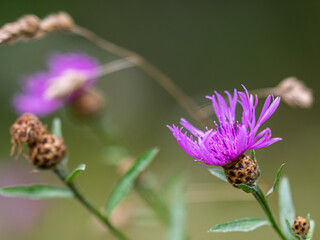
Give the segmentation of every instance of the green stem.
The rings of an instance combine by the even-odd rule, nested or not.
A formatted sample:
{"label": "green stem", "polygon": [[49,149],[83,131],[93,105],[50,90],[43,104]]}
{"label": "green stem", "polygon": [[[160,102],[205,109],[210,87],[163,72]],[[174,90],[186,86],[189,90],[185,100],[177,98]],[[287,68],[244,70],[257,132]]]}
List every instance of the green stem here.
{"label": "green stem", "polygon": [[267,216],[272,226],[282,240],[288,240],[282,232],[275,220],[275,219],[271,211],[267,200],[261,190],[258,184],[257,184],[253,193],[253,195],[259,203],[263,210]]}
{"label": "green stem", "polygon": [[55,173],[61,180],[73,193],[75,198],[90,212],[94,215],[103,223],[104,223],[111,232],[117,239],[122,240],[128,240],[128,238],[115,227],[113,225],[109,220],[108,217],[105,216],[99,211],[86,199],[73,182],[67,183],[66,184],[65,180],[68,175],[68,171],[66,167],[61,164],[54,170]]}

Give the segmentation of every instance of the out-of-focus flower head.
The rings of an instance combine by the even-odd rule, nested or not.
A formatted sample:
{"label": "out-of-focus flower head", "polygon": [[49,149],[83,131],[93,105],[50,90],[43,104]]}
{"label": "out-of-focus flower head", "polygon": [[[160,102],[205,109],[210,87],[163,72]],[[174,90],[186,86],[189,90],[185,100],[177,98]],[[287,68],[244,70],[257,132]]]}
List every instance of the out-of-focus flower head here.
{"label": "out-of-focus flower head", "polygon": [[48,60],[48,71],[44,72],[39,72],[25,79],[22,83],[22,93],[19,93],[14,96],[13,101],[14,106],[19,114],[27,112],[40,116],[45,116],[50,114],[74,99],[85,90],[89,88],[96,80],[96,72],[99,65],[98,61],[82,53],[68,53],[64,54],[53,54]]}
{"label": "out-of-focus flower head", "polygon": [[[259,118],[256,120],[256,110],[258,102],[258,97],[248,93],[247,89],[243,85],[245,92],[238,92],[235,88],[233,97],[229,92],[225,92],[229,101],[229,106],[223,97],[217,92],[212,96],[207,96],[212,102],[214,110],[220,124],[214,122],[217,129],[209,129],[207,128],[205,132],[198,129],[184,119],[181,119],[181,128],[174,125],[168,127],[171,131],[184,151],[204,164],[209,165],[224,166],[238,159],[246,150],[266,147],[282,139],[280,138],[271,138],[271,132],[270,128],[266,128],[260,132],[259,129],[264,122],[271,117],[277,108],[280,102],[280,97],[275,98],[269,95],[266,99]],[[236,121],[235,111],[237,103],[240,103],[242,110],[241,122]],[[191,136],[186,135],[189,133],[183,131],[183,127],[191,132]],[[198,140],[193,140],[194,136]]]}

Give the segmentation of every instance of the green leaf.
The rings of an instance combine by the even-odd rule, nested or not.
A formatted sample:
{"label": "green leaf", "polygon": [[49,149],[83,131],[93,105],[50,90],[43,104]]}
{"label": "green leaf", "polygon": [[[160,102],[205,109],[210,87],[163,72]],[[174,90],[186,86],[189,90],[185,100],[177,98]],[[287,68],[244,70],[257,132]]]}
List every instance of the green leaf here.
{"label": "green leaf", "polygon": [[270,225],[269,221],[264,219],[256,218],[244,218],[246,219],[242,219],[224,223],[216,225],[209,230],[209,232],[236,232],[234,231],[248,232],[256,229],[262,226]]}
{"label": "green leaf", "polygon": [[135,180],[143,170],[147,169],[146,168],[151,162],[158,152],[158,151],[157,147],[148,151],[141,156],[137,158],[136,162],[133,165],[127,172],[120,180],[115,187],[112,192],[108,201],[106,205],[106,213],[109,217],[115,207],[125,198],[132,188]]}
{"label": "green leaf", "polygon": [[252,149],[250,155],[251,155],[251,159],[255,162],[256,162],[256,156],[255,151],[256,150]]}
{"label": "green leaf", "polygon": [[54,118],[52,122],[52,125],[51,132],[61,138],[62,138],[62,131],[61,122],[60,118]]}
{"label": "green leaf", "polygon": [[282,164],[277,173],[277,175],[274,183],[272,188],[267,192],[266,197],[266,198],[274,192],[277,188],[280,183],[280,181],[282,174],[283,168],[285,164],[286,163]]}
{"label": "green leaf", "polygon": [[242,190],[247,193],[252,193],[256,191],[256,188],[254,186],[250,186],[243,184],[237,184],[236,187],[240,188]]}
{"label": "green leaf", "polygon": [[78,174],[86,169],[86,164],[81,164],[75,168],[67,177],[65,181],[68,184],[73,181],[73,180]]}
{"label": "green leaf", "polygon": [[209,172],[216,177],[223,181],[228,182],[225,176],[224,170],[223,169],[211,168],[213,169],[209,169]]}
{"label": "green leaf", "polygon": [[282,178],[280,183],[279,186],[279,212],[280,222],[281,228],[283,232],[288,239],[294,239],[291,234],[287,227],[286,219],[291,227],[294,222],[295,216],[295,212],[292,200],[290,186],[288,178],[284,177],[285,178]]}
{"label": "green leaf", "polygon": [[309,233],[307,235],[307,239],[310,239],[311,240],[313,236],[315,228],[315,221],[311,219],[310,222],[310,226]]}
{"label": "green leaf", "polygon": [[185,182],[183,177],[180,177],[180,181],[178,182],[174,188],[173,197],[172,203],[170,209],[170,217],[169,222],[170,222],[168,234],[167,240],[184,240],[185,238],[186,231],[185,230],[186,208],[186,195]]}
{"label": "green leaf", "polygon": [[295,235],[292,229],[292,227],[289,222],[287,218],[286,221],[286,223],[288,231],[291,233],[291,239],[294,239]]}
{"label": "green leaf", "polygon": [[64,188],[52,186],[40,185],[32,185],[28,186],[21,186],[7,187],[0,189],[0,194],[4,196],[13,197],[19,197],[33,199],[37,199],[58,198],[71,198],[73,197],[73,193],[69,190]]}

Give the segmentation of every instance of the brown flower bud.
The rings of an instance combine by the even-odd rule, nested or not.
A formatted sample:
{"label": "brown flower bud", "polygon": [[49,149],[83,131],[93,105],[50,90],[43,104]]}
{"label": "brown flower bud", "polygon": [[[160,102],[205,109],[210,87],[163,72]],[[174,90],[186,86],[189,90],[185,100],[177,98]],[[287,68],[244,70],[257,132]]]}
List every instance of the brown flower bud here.
{"label": "brown flower bud", "polygon": [[292,229],[295,235],[300,236],[304,238],[308,234],[310,226],[307,220],[304,218],[300,216],[299,216],[295,219]]}
{"label": "brown flower bud", "polygon": [[29,159],[32,164],[38,168],[47,169],[53,168],[55,166],[64,158],[67,149],[65,143],[64,145],[64,140],[55,135],[50,133],[45,133],[47,134],[43,134],[35,145],[30,147],[30,157]]}
{"label": "brown flower bud", "polygon": [[70,15],[65,12],[60,12],[56,14],[51,14],[45,18],[41,21],[41,30],[45,32],[69,30],[75,26],[74,22]]}
{"label": "brown flower bud", "polygon": [[280,82],[278,86],[273,90],[273,94],[277,95],[282,97],[284,101],[288,103],[290,106],[297,107],[307,108],[312,106],[313,101],[313,97],[312,90],[307,87],[303,82],[294,77],[288,77]]}
{"label": "brown flower bud", "polygon": [[75,99],[71,103],[74,110],[76,114],[82,117],[93,117],[97,115],[101,112],[105,105],[105,99],[103,93],[97,89],[95,89],[91,88],[91,89],[85,91]]}
{"label": "brown flower bud", "polygon": [[20,154],[22,150],[22,143],[27,143],[25,144],[31,145],[35,144],[41,135],[47,131],[39,119],[35,116],[31,114],[26,113],[19,117],[11,127],[10,130],[12,147],[11,151],[11,155],[13,154],[16,146],[18,146],[18,154]]}
{"label": "brown flower bud", "polygon": [[257,163],[248,156],[243,154],[243,155],[236,160],[227,165],[223,166],[226,178],[232,185],[236,187],[237,184],[243,184],[251,186],[254,185],[260,174],[259,168]]}

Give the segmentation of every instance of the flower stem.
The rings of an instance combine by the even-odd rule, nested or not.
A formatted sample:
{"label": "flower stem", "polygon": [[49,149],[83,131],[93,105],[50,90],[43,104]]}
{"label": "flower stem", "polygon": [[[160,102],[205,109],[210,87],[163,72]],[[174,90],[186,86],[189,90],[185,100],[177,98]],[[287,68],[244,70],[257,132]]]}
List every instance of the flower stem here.
{"label": "flower stem", "polygon": [[282,240],[288,240],[282,232],[275,220],[273,215],[271,211],[267,200],[261,190],[258,184],[257,184],[253,193],[253,195],[259,203],[263,210],[267,216],[272,226]]}
{"label": "flower stem", "polygon": [[128,238],[122,233],[110,222],[108,217],[103,215],[103,214],[94,207],[93,206],[83,195],[79,190],[76,185],[72,182],[68,183],[65,182],[65,180],[68,175],[68,171],[66,167],[63,163],[58,165],[58,167],[54,169],[54,172],[61,180],[73,193],[75,198],[90,212],[94,215],[103,223],[104,223],[111,232],[117,239],[122,240],[128,240]]}

